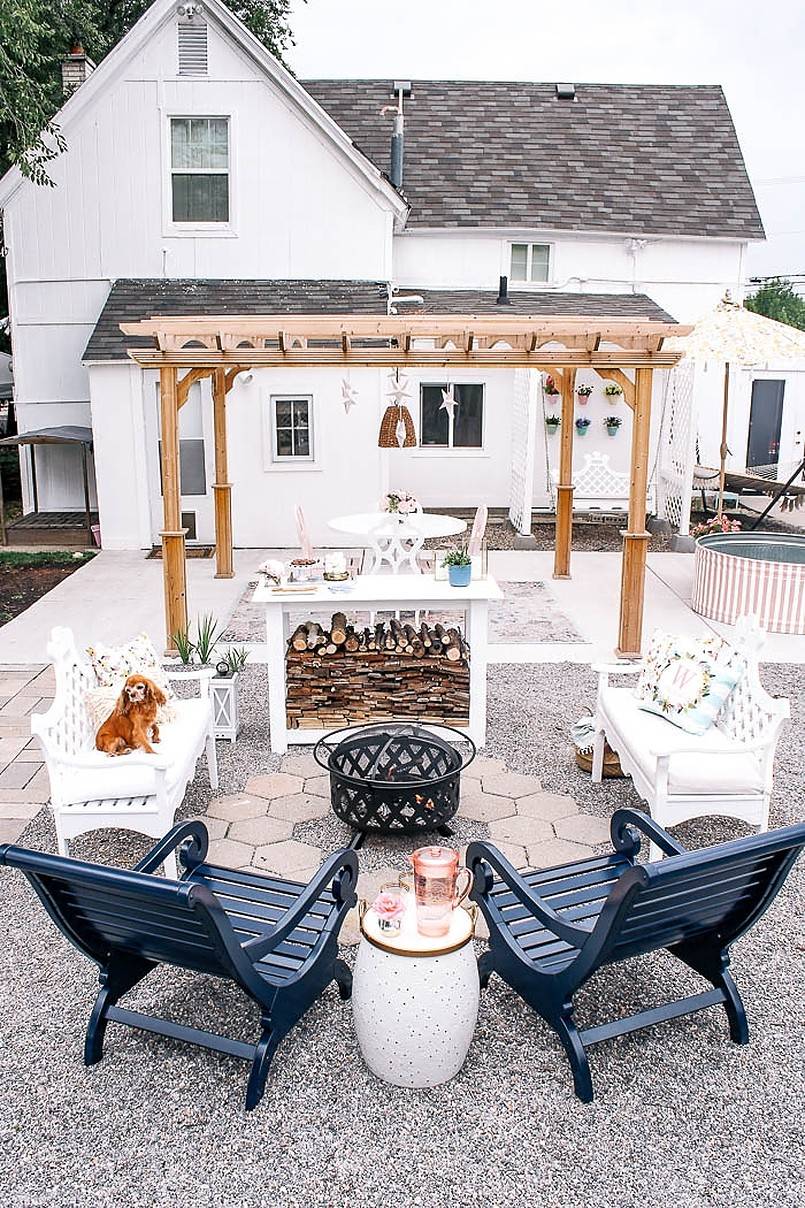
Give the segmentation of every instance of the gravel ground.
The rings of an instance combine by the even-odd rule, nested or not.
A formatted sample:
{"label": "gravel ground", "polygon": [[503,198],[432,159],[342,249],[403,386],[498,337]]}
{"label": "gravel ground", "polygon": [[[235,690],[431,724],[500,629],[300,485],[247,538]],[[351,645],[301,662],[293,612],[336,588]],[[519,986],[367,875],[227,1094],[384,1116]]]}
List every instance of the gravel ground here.
{"label": "gravel ground", "polygon": [[[494,1205],[689,1208],[801,1205],[805,1157],[802,1034],[805,1017],[803,871],[800,866],[759,926],[735,947],[734,973],[745,995],[752,1038],[746,1049],[730,1044],[724,1015],[713,1010],[604,1045],[591,1055],[596,1101],[585,1107],[574,1098],[568,1064],[548,1028],[497,978],[483,996],[476,1037],[463,1071],[449,1085],[430,1091],[409,1091],[383,1085],[365,1070],[357,1050],[349,1009],[331,989],[280,1047],[261,1108],[247,1116],[242,1109],[247,1067],[241,1062],[111,1025],[102,1064],[88,1070],[81,1065],[81,1040],[95,989],[94,969],[57,934],[19,874],[0,871],[7,939],[2,949],[0,1019],[2,1087],[0,1192],[4,1205],[122,1205],[147,1208],[184,1201],[203,1206],[442,1206],[472,1197]],[[491,754],[505,759],[511,769],[539,774],[547,789],[573,793],[585,810],[606,816],[620,803],[636,803],[628,781],[594,786],[575,767],[567,749],[567,729],[595,692],[591,672],[573,665],[497,667],[490,674]],[[132,1006],[252,1039],[257,1013],[232,985],[161,968],[128,998]],[[691,991],[702,983],[665,955],[607,968],[579,997],[579,1017],[587,1023]],[[803,714],[801,669],[774,665],[763,670],[769,690],[791,696],[796,714],[780,745],[772,823],[779,826],[801,816]],[[238,790],[249,773],[277,769],[278,758],[265,753],[263,672],[249,669],[244,734],[236,745],[219,744],[222,791]],[[106,831],[76,843],[76,854],[130,864],[149,846],[145,839]],[[725,837],[740,828],[720,823],[694,823],[677,832],[691,845]],[[52,850],[54,833],[46,810],[32,822],[22,841]],[[202,768],[182,813],[204,813],[210,795]],[[385,850],[389,863],[403,862],[403,851]]]}

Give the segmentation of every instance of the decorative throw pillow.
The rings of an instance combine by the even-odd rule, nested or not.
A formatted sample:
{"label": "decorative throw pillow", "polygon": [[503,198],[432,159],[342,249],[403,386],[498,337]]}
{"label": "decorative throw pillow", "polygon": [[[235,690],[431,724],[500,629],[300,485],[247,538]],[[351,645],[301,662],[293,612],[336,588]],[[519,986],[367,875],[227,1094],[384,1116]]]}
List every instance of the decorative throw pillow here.
{"label": "decorative throw pillow", "polygon": [[98,687],[87,691],[84,696],[84,703],[88,719],[93,732],[96,733],[105,720],[111,715],[119,695],[117,689],[110,687]]}
{"label": "decorative throw pillow", "polygon": [[175,696],[161,663],[159,656],[150,639],[144,632],[125,645],[116,648],[100,643],[96,646],[88,648],[87,652],[95,672],[98,687],[113,687],[119,692],[128,677],[133,674],[142,674],[152,680],[165,694],[169,700]]}
{"label": "decorative throw pillow", "polygon": [[635,693],[641,709],[661,716],[688,733],[701,736],[714,723],[745,670],[745,662],[741,655],[718,637],[698,639],[657,631],[652,639]]}

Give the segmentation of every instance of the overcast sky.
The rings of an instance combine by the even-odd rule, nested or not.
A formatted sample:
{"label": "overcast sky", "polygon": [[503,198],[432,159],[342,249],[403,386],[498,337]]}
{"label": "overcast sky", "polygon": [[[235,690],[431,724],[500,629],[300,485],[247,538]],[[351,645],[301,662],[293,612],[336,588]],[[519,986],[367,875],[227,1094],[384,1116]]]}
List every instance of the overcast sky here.
{"label": "overcast sky", "polygon": [[381,0],[294,0],[293,27],[297,44],[288,58],[299,77],[369,77],[647,83],[720,83],[725,89],[769,240],[750,248],[750,273],[805,273],[805,4],[798,0],[641,0],[402,0],[396,4]]}

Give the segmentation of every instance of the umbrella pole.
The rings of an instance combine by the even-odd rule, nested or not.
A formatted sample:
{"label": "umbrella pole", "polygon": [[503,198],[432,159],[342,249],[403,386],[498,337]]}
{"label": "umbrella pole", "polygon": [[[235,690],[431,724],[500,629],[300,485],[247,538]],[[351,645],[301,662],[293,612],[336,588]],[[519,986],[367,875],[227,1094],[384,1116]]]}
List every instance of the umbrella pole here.
{"label": "umbrella pole", "polygon": [[729,362],[725,362],[724,371],[722,426],[720,450],[720,462],[719,485],[717,515],[719,517],[723,516],[726,468],[726,461],[729,450],[727,444],[727,431],[729,400],[730,368]]}

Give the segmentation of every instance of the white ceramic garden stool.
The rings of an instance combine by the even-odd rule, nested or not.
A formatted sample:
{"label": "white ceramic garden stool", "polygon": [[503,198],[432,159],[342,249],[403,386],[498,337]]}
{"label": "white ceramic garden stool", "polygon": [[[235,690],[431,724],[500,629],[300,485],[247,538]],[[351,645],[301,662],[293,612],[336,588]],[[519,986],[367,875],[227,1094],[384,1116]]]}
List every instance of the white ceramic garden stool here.
{"label": "white ceramic garden stool", "polygon": [[436,938],[423,936],[416,931],[413,903],[404,916],[400,932],[381,931],[375,911],[367,910],[361,920],[362,937],[354,971],[352,1005],[356,1036],[368,1069],[384,1081],[404,1087],[422,1088],[440,1085],[456,1075],[464,1063],[476,1026],[479,1002],[479,977],[472,944],[473,916],[461,907],[453,911],[448,935]]}

